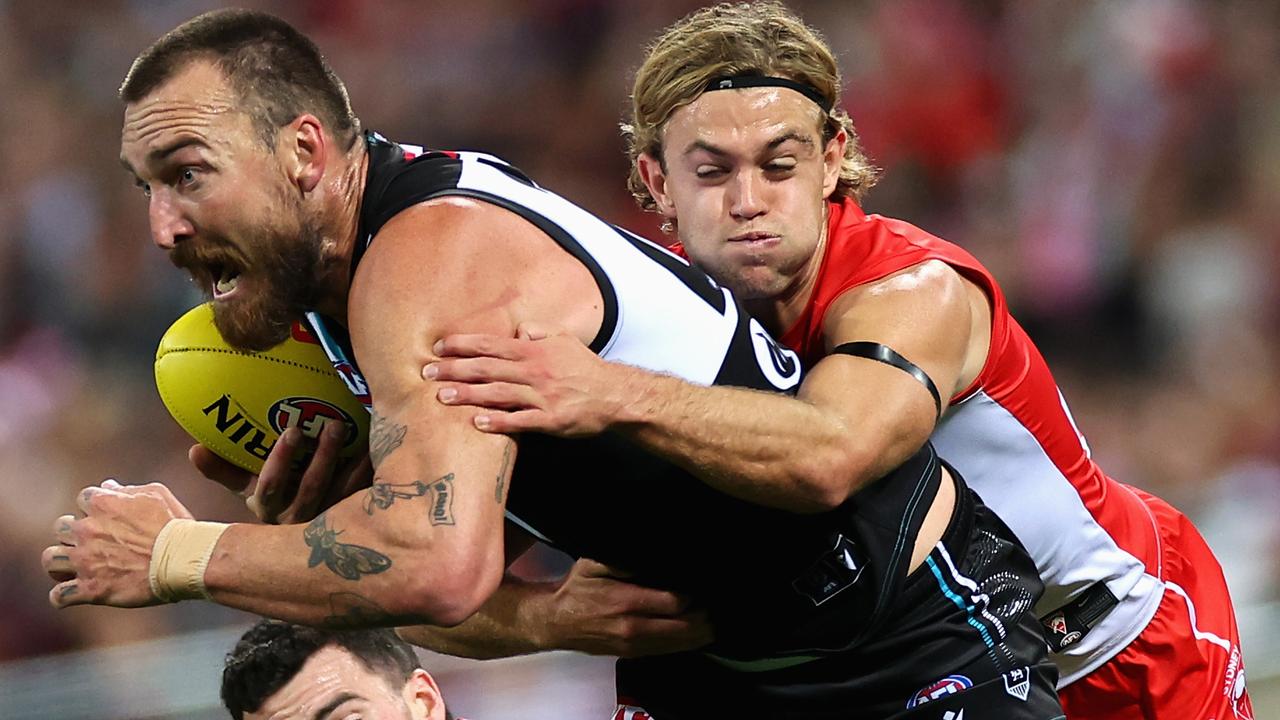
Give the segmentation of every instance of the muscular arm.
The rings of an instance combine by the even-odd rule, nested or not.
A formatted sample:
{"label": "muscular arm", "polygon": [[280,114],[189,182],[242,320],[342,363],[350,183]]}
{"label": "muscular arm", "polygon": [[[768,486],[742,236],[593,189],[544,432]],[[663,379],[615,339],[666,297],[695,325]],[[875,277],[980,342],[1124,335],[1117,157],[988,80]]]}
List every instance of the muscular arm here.
{"label": "muscular arm", "polygon": [[[562,346],[554,360],[542,357],[543,373],[527,361],[513,380],[538,386],[540,376],[558,376],[542,395],[559,394],[553,401],[576,419],[588,416],[587,431],[609,428],[680,464],[717,489],[749,501],[799,512],[823,511],[844,502],[852,493],[902,462],[925,442],[937,421],[935,400],[921,383],[897,368],[863,358],[832,354],[815,365],[803,383],[797,399],[736,388],[694,386],[679,379],[576,354],[572,369]],[[940,262],[928,262],[845,293],[830,308],[824,320],[824,337],[828,350],[844,342],[869,341],[887,345],[924,370],[938,387],[944,401],[977,373],[986,352],[985,316],[975,320],[971,308],[975,299],[957,273]],[[462,381],[478,381],[461,373],[463,360],[441,363],[440,376]],[[469,402],[482,387],[457,386],[458,402]],[[563,429],[536,414],[532,429]],[[492,422],[502,431],[507,419],[495,412]],[[488,364],[480,375],[500,366]]]}
{"label": "muscular arm", "polygon": [[462,329],[509,334],[524,317],[571,317],[581,303],[562,293],[580,290],[570,282],[549,283],[543,275],[577,262],[562,253],[555,255],[552,241],[505,210],[468,201],[433,201],[404,211],[385,226],[366,255],[352,287],[349,314],[352,342],[375,401],[369,450],[376,469],[372,487],[341,502],[305,526],[233,526],[222,536],[205,576],[213,598],[222,604],[298,622],[356,626],[416,623],[456,625],[474,613],[496,589],[503,575],[503,513],[515,448],[511,439],[476,432],[466,411],[434,402],[434,383],[421,379],[420,371],[437,337]]}
{"label": "muscular arm", "polygon": [[[718,489],[748,500],[796,511],[820,511],[839,505],[860,488],[900,464],[925,442],[935,426],[937,413],[933,397],[922,384],[899,369],[872,360],[843,355],[829,355],[809,370],[796,399],[731,388],[699,388],[665,377],[642,377],[630,372],[635,400],[616,429],[645,446],[681,461]],[[888,345],[925,371],[939,388],[943,402],[958,388],[970,346],[971,311],[961,278],[942,263],[928,263],[847,292],[832,305],[823,322],[827,350],[846,342],[869,341]]]}

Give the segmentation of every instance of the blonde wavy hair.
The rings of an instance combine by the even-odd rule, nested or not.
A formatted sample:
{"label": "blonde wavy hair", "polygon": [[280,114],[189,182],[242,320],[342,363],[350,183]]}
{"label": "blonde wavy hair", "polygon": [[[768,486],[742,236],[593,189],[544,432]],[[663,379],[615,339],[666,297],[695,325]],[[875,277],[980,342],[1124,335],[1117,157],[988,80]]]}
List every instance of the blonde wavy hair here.
{"label": "blonde wavy hair", "polygon": [[656,210],[656,204],[640,176],[636,161],[642,153],[657,159],[665,170],[661,137],[666,123],[676,110],[697,100],[712,78],[743,75],[777,76],[811,86],[831,102],[833,110],[825,115],[822,138],[827,142],[843,128],[848,137],[838,183],[831,197],[860,199],[877,181],[878,171],[861,150],[851,119],[839,105],[841,77],[833,54],[823,38],[779,2],[723,3],[697,11],[667,28],[650,47],[634,81],[630,122],[620,125],[632,164],[627,186],[643,210]]}

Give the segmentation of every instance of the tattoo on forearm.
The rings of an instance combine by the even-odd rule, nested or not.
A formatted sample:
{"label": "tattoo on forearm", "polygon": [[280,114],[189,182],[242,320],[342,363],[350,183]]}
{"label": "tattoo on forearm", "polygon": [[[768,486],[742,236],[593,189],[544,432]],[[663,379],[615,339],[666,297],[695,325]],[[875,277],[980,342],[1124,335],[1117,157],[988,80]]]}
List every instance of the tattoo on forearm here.
{"label": "tattoo on forearm", "polygon": [[501,466],[496,478],[495,497],[495,501],[500,504],[503,502],[504,490],[504,486],[511,463],[511,452],[515,442],[509,439],[504,446],[504,452]]}
{"label": "tattoo on forearm", "polygon": [[356,593],[343,592],[330,594],[329,599],[330,614],[321,620],[324,626],[333,629],[353,629],[373,627],[418,624],[423,623],[425,619],[411,615],[398,615],[390,613],[373,601]]}
{"label": "tattoo on forearm", "polygon": [[373,549],[357,545],[339,542],[337,538],[341,533],[326,526],[326,514],[320,514],[303,531],[304,541],[311,550],[311,554],[308,560],[308,568],[314,568],[322,562],[333,572],[339,576],[349,580],[359,580],[363,575],[383,573],[391,567],[392,562],[390,558]]}
{"label": "tattoo on forearm", "polygon": [[384,510],[390,507],[398,499],[411,499],[422,496],[430,492],[430,484],[422,481],[405,484],[395,484],[375,481],[367,491],[363,505],[365,512],[369,515],[373,515],[375,509]]}
{"label": "tattoo on forearm", "polygon": [[383,482],[375,482],[366,493],[363,505],[366,514],[373,515],[375,510],[386,510],[398,499],[408,500],[429,495],[431,499],[431,509],[430,520],[432,525],[450,525],[454,524],[451,508],[454,474],[450,473],[432,482],[418,481],[405,484],[395,484]]}
{"label": "tattoo on forearm", "polygon": [[383,461],[401,445],[407,431],[407,427],[396,423],[382,416],[374,409],[372,413],[371,426],[369,439],[370,457],[374,468],[379,467]]}
{"label": "tattoo on forearm", "polygon": [[432,483],[431,489],[433,493],[430,519],[431,525],[454,525],[454,519],[451,511],[453,482],[454,475],[450,473]]}

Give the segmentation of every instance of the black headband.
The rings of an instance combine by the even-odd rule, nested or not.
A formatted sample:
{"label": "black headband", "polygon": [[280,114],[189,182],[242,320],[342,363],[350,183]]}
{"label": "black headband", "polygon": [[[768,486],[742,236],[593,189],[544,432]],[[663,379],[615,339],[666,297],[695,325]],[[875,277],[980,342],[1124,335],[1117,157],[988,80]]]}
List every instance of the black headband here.
{"label": "black headband", "polygon": [[832,109],[832,101],[828,99],[814,87],[785,78],[772,76],[750,75],[728,76],[712,78],[705,87],[704,92],[719,90],[760,87],[780,87],[799,92],[817,104],[826,113],[830,113]]}

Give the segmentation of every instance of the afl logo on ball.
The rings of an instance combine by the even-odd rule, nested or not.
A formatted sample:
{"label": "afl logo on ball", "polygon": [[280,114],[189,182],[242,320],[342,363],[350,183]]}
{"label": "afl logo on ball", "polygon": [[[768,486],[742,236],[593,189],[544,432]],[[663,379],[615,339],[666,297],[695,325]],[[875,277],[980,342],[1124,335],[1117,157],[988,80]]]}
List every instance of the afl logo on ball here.
{"label": "afl logo on ball", "polygon": [[343,424],[346,430],[346,435],[343,442],[344,446],[352,442],[357,436],[357,428],[355,422],[344,410],[330,403],[309,397],[289,397],[278,401],[272,405],[268,412],[268,419],[273,429],[281,435],[287,428],[298,427],[306,437],[317,439],[328,425],[335,422]]}
{"label": "afl logo on ball", "polygon": [[970,688],[974,685],[970,679],[962,675],[951,675],[947,677],[921,689],[907,702],[907,708],[913,708],[965,690]]}

